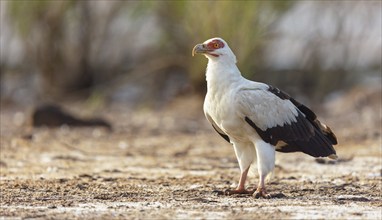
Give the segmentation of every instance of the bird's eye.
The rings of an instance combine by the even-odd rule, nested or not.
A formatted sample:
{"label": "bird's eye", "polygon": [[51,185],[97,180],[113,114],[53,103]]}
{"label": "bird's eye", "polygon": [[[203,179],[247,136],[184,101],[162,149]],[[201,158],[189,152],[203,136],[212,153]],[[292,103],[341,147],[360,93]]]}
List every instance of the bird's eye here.
{"label": "bird's eye", "polygon": [[214,43],[213,47],[214,45],[214,48],[218,49],[216,48],[219,48],[219,44],[218,43]]}

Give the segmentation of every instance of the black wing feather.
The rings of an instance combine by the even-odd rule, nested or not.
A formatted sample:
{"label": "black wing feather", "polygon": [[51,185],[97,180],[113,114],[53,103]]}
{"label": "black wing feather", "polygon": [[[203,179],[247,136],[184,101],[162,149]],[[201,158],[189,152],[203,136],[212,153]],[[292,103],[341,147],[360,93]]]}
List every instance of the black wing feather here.
{"label": "black wing feather", "polygon": [[334,134],[329,127],[325,126],[320,122],[318,120],[314,112],[294,99],[284,92],[274,87],[269,86],[268,90],[283,100],[290,100],[296,107],[299,111],[295,122],[281,126],[272,127],[264,131],[259,128],[249,117],[245,117],[245,121],[254,128],[262,139],[266,142],[276,146],[280,141],[287,143],[275,150],[282,152],[293,152],[300,151],[305,153],[314,157],[324,157],[336,153],[332,145],[337,144],[337,140]]}
{"label": "black wing feather", "polygon": [[229,139],[228,135],[225,134],[218,131],[212,123],[212,126],[217,133],[228,142],[230,143],[230,137]]}
{"label": "black wing feather", "polygon": [[283,91],[282,91],[275,87],[268,85],[269,87],[268,91],[270,91],[281,99],[285,100],[289,100],[304,114],[306,119],[310,121],[311,124],[317,128],[322,131],[323,135],[328,138],[333,145],[336,145],[338,142],[336,137],[329,127],[323,127],[322,124],[317,118],[316,114],[310,109],[293,98],[288,94]]}
{"label": "black wing feather", "polygon": [[212,118],[206,113],[206,117],[208,121],[209,121],[216,132],[223,138],[228,142],[230,143],[230,139],[229,136],[222,131],[221,130],[216,124]]}

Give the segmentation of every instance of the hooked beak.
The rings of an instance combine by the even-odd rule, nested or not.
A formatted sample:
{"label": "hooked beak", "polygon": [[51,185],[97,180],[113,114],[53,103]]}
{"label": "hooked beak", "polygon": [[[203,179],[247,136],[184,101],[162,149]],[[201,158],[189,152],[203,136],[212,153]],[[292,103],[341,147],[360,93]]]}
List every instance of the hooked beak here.
{"label": "hooked beak", "polygon": [[207,52],[208,52],[208,50],[205,46],[204,44],[198,44],[193,48],[192,52],[192,56],[194,56],[196,54],[203,54]]}

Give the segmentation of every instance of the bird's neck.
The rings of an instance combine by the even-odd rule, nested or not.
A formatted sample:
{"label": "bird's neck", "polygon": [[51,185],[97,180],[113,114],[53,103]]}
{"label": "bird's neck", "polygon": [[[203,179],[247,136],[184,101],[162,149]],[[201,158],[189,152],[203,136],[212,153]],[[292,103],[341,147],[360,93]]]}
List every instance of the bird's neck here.
{"label": "bird's neck", "polygon": [[215,90],[220,88],[224,90],[225,89],[226,89],[235,83],[243,79],[239,70],[235,63],[231,62],[222,62],[211,60],[209,60],[207,67],[206,75],[207,87],[208,90]]}

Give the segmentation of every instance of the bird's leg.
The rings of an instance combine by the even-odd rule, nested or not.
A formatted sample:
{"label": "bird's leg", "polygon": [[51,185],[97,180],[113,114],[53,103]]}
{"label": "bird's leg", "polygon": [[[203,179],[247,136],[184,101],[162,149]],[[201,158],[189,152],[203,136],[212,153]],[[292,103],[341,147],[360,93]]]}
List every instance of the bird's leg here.
{"label": "bird's leg", "polygon": [[270,198],[270,195],[266,192],[265,185],[265,179],[267,175],[271,173],[274,168],[275,160],[275,150],[273,146],[263,141],[257,141],[255,145],[257,154],[258,171],[259,175],[259,183],[257,188],[254,194],[255,198],[260,198],[258,197],[266,198]]}
{"label": "bird's leg", "polygon": [[254,193],[254,197],[257,198],[261,198],[259,197],[266,198],[271,198],[271,197],[267,192],[265,188],[265,179],[266,175],[260,175],[260,180],[257,188],[255,192]]}
{"label": "bird's leg", "polygon": [[253,194],[254,191],[252,190],[246,190],[245,188],[245,184],[247,176],[249,170],[249,166],[248,168],[244,170],[241,174],[239,182],[239,184],[236,189],[232,190],[228,189],[227,191],[226,189],[226,194],[230,195],[237,194]]}

